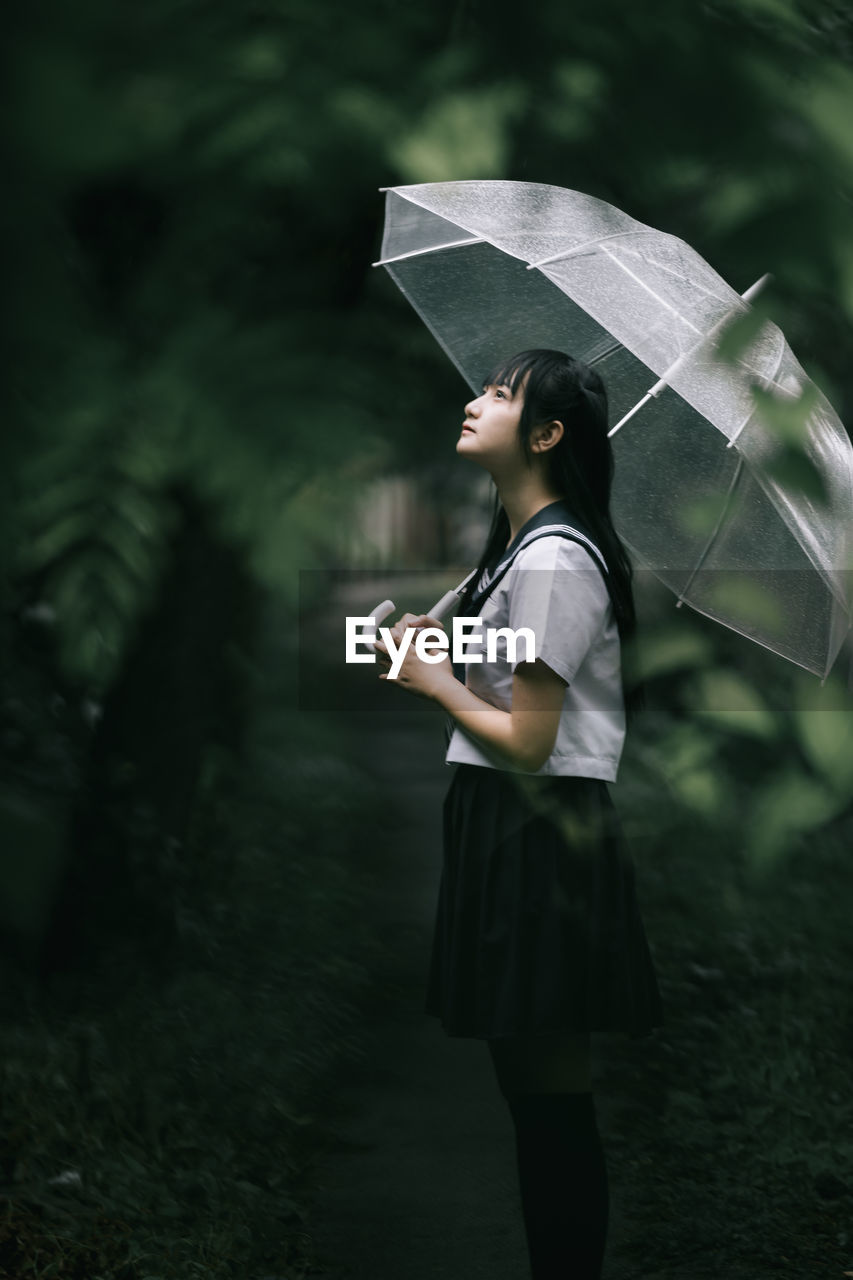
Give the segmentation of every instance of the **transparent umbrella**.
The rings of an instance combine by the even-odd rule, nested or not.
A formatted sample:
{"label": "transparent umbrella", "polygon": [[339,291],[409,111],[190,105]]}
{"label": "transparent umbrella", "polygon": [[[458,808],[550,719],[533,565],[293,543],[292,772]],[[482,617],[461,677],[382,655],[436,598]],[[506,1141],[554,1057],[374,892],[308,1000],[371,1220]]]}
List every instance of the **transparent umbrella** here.
{"label": "transparent umbrella", "polygon": [[[559,348],[598,368],[608,389],[616,467],[612,507],[616,527],[638,563],[652,570],[684,603],[824,678],[851,626],[849,583],[853,545],[853,447],[833,408],[799,365],[779,328],[765,321],[735,356],[722,360],[718,346],[729,325],[750,310],[747,302],[682,240],[639,223],[613,206],[583,193],[541,184],[504,181],[460,181],[387,188],[382,264],[473,389],[478,393],[488,367],[524,348]],[[453,598],[450,592],[435,608],[445,610]]]}

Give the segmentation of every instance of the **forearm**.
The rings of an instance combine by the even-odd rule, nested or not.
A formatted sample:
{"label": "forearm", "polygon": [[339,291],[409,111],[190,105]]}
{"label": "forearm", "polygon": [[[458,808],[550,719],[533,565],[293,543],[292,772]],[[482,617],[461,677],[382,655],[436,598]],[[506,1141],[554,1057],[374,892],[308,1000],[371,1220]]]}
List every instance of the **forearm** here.
{"label": "forearm", "polygon": [[478,740],[488,754],[493,755],[502,765],[532,771],[536,770],[538,763],[531,760],[527,745],[521,738],[518,724],[514,725],[512,714],[504,711],[479,698],[459,680],[453,679],[442,683],[432,694],[433,699],[452,717],[461,728]]}
{"label": "forearm", "polygon": [[[504,711],[477,696],[453,675],[452,667],[446,656],[437,663],[418,658],[416,647],[409,646],[394,678],[402,688],[434,700],[456,721],[460,728],[477,740],[482,749],[495,760],[497,766],[534,773],[543,767],[555,746],[567,682],[539,660],[518,664],[512,679],[511,712]],[[407,614],[391,633],[398,645],[408,624],[441,626],[424,615],[417,617]],[[378,678],[389,679],[391,663],[386,645],[377,640],[376,651],[386,669]]]}

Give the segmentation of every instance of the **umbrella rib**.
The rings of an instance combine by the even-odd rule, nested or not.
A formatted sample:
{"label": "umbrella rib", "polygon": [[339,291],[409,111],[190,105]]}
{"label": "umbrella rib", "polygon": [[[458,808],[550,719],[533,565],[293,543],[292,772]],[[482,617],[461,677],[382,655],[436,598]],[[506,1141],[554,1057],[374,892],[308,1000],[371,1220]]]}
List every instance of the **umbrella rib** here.
{"label": "umbrella rib", "polygon": [[[657,232],[630,230],[591,240],[562,252],[529,264],[526,269],[531,270],[574,256],[582,256],[589,247],[595,252],[607,240],[621,239],[631,236],[661,235]],[[676,279],[688,284],[706,296],[721,302],[727,301],[716,292],[705,287],[697,281],[665,264],[645,256],[628,245],[623,245],[623,251],[634,256]]]}
{"label": "umbrella rib", "polygon": [[615,351],[620,349],[625,350],[624,345],[615,338],[606,345],[599,343],[599,350],[595,347],[590,348],[583,356],[584,362],[591,367],[600,362],[606,359]]}
{"label": "umbrella rib", "polygon": [[532,270],[569,257],[583,254],[587,249],[592,248],[594,252],[602,245],[605,240],[611,240],[625,237],[631,235],[643,235],[648,236],[661,234],[652,230],[639,231],[632,229],[589,240],[571,248],[527,265],[526,270]]}
{"label": "umbrella rib", "polygon": [[628,246],[624,246],[622,251],[636,257],[659,270],[688,285],[693,289],[719,302],[724,303],[728,301],[717,293],[706,288],[697,281],[656,260],[647,257]]}
{"label": "umbrella rib", "polygon": [[[742,625],[730,620],[724,624],[727,628],[785,659],[820,677],[825,681],[827,674],[827,664],[820,668],[796,655],[792,650],[773,643],[749,630]],[[631,555],[657,577],[668,589],[672,589],[669,583],[660,570],[648,562],[642,552],[633,545],[623,533],[622,540]],[[677,607],[684,603],[696,613],[713,621],[719,623],[719,616],[691,600],[678,600]]]}
{"label": "umbrella rib", "polygon": [[627,274],[657,302],[701,338],[705,336],[703,331],[687,319],[674,307],[651,288],[605,246],[604,251],[612,261]]}
{"label": "umbrella rib", "polygon": [[[629,411],[607,434],[610,438],[651,399],[656,398],[666,387],[671,385],[671,377],[681,369],[686,361],[697,353],[704,343],[715,340],[715,334],[734,312],[734,307],[717,321],[712,327],[700,337],[700,341],[686,351],[682,352],[664,373],[655,385]],[[760,292],[770,278],[769,274],[765,274],[740,296],[742,301],[749,302]],[[770,379],[772,383],[780,366],[780,355]],[[763,376],[742,361],[739,363],[750,372],[755,372],[757,376]],[[740,433],[742,426],[736,434]]]}
{"label": "umbrella rib", "polygon": [[706,559],[728,513],[735,488],[739,481],[744,468],[744,459],[739,456],[738,461],[721,509],[719,516],[702,552],[692,570],[686,583],[680,592],[675,606],[680,608],[685,601],[686,594],[702,565]]}
{"label": "umbrella rib", "polygon": [[[784,340],[778,343],[776,358],[772,375],[762,375],[759,371],[750,369],[756,376],[768,386],[778,386],[776,379],[784,357]],[[734,433],[727,442],[726,448],[731,448],[754,417],[758,407],[753,398],[753,407]]]}
{"label": "umbrella rib", "polygon": [[[529,264],[526,269],[531,270],[574,256],[583,256],[590,247],[595,253],[604,241],[634,236],[658,234],[650,231],[643,232],[625,231],[585,242],[578,246],[547,258]],[[680,281],[686,283],[706,296],[720,302],[727,301],[720,294],[705,287],[695,280],[654,259],[650,259],[628,245],[623,245],[622,251],[633,256]]]}
{"label": "umbrella rib", "polygon": [[374,267],[383,266],[407,259],[446,249],[465,246],[484,242],[484,237],[470,237],[465,239],[428,246],[384,259],[379,260],[371,264]]}
{"label": "umbrella rib", "polygon": [[[633,231],[625,231],[585,242],[573,248],[529,264],[525,269],[530,270],[575,256],[591,256],[601,248],[605,240],[623,239],[628,236],[653,235],[660,234],[649,231],[641,232]],[[629,245],[622,245],[622,251],[633,256],[678,280],[689,285],[707,297],[723,302],[727,301],[719,293],[705,287],[697,281],[665,264],[644,255]],[[589,249],[593,251],[589,254],[585,253]],[[604,251],[609,253],[605,246]]]}

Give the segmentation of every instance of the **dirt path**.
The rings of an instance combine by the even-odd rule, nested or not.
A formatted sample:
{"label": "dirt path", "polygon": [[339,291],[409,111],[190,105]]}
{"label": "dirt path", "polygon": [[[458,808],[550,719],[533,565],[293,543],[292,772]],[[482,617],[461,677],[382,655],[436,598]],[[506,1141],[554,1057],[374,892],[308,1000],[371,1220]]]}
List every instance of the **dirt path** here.
{"label": "dirt path", "polygon": [[[788,1126],[793,1086],[786,1082],[768,1097],[767,1075],[780,1051],[777,1029],[789,1015],[784,973],[773,968],[779,941],[795,929],[802,907],[795,882],[788,893],[783,880],[769,906],[766,889],[739,900],[737,912],[725,898],[726,885],[740,885],[736,850],[721,849],[705,882],[688,843],[660,847],[638,867],[641,905],[657,958],[667,1026],[641,1041],[615,1036],[594,1037],[594,1089],[609,1171],[611,1206],[605,1280],[801,1280],[850,1273],[847,1188],[818,1193],[812,1169],[770,1156],[753,1117],[769,1113]],[[351,716],[354,756],[370,769],[392,806],[386,829],[368,837],[363,860],[371,888],[364,912],[380,933],[390,958],[376,966],[363,1029],[364,1056],[341,1073],[308,1177],[313,1274],[325,1280],[529,1279],[526,1248],[517,1197],[513,1131],[483,1042],[449,1038],[422,1010],[440,868],[440,808],[451,774],[443,762],[443,724],[435,708],[397,691],[399,714]],[[842,1100],[827,1109],[809,1087],[809,1075],[797,1095],[807,1122],[793,1156],[808,1156],[815,1143],[811,1115],[819,1103],[827,1132],[836,1133]],[[830,976],[837,971],[816,944],[804,960]],[[359,591],[378,600],[388,593],[380,582]],[[841,874],[827,845],[826,859],[835,880]],[[736,1028],[749,1015],[741,1047]],[[795,1024],[810,1032],[805,1012]]]}
{"label": "dirt path", "polygon": [[398,805],[384,837],[373,850],[372,868],[377,874],[372,916],[395,957],[393,971],[373,975],[381,997],[364,1030],[365,1057],[341,1083],[340,1113],[331,1124],[327,1148],[314,1167],[314,1204],[310,1229],[320,1274],[330,1280],[425,1280],[440,1277],[487,1277],[509,1280],[525,1275],[526,1253],[522,1224],[516,1212],[512,1136],[483,1043],[446,1037],[438,1022],[421,1011],[440,868],[440,809],[451,771],[443,763],[441,719],[434,710],[412,699],[404,721],[370,741],[371,768]]}
{"label": "dirt path", "polygon": [[[441,718],[434,709],[410,697],[404,715],[377,740],[364,720],[365,758],[398,809],[372,852],[372,868],[377,874],[371,910],[383,937],[392,943],[394,970],[373,975],[380,998],[364,1029],[365,1058],[342,1079],[335,1099],[340,1111],[326,1128],[325,1148],[312,1167],[313,1203],[309,1227],[319,1274],[327,1280],[427,1280],[484,1276],[496,1280],[526,1280],[528,1270],[523,1225],[518,1205],[513,1133],[509,1115],[495,1084],[487,1050],[483,1042],[447,1037],[436,1020],[421,1012],[440,868],[440,810],[451,772],[443,762]],[[619,1184],[613,1185],[608,1278],[622,1280],[642,1274],[625,1263],[631,1250],[630,1225],[623,1222]],[[604,1137],[614,1118],[606,1098],[598,1104]]]}
{"label": "dirt path", "polygon": [[[364,909],[394,958],[372,975],[373,990],[361,1030],[364,1056],[348,1065],[335,1083],[330,1118],[319,1125],[318,1147],[306,1179],[311,1215],[306,1227],[318,1274],[326,1280],[461,1280],[481,1276],[497,1280],[527,1280],[529,1273],[523,1224],[518,1198],[513,1128],[483,1041],[447,1037],[437,1020],[422,1011],[441,865],[441,807],[452,773],[444,763],[444,719],[434,706],[385,685],[378,692],[388,695],[385,714],[377,714],[365,667],[339,671],[339,704],[374,708],[348,713],[352,757],[370,770],[390,805],[386,829],[367,840],[363,860],[371,895]],[[608,1280],[655,1280],[655,1268],[632,1261],[649,1250],[635,1238],[642,1232],[633,1194],[623,1195],[623,1180],[635,1181],[619,1115],[630,1100],[597,1091],[599,1121],[610,1164],[611,1222],[606,1273]],[[364,599],[394,594],[394,583],[358,579],[337,589],[334,605],[319,612],[311,630],[313,649],[334,663],[341,641],[327,620],[362,611]],[[599,1037],[594,1049],[594,1074],[610,1084],[609,1037]],[[642,1048],[628,1051],[636,1071],[642,1071]]]}

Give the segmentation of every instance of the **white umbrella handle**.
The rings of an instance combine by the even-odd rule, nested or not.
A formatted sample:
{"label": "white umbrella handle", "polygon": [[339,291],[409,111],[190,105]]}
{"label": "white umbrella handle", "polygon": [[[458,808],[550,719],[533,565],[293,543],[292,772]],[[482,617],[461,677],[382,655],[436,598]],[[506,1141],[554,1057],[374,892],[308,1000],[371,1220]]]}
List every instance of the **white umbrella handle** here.
{"label": "white umbrella handle", "polygon": [[459,604],[459,594],[472,575],[470,573],[457,587],[447,592],[426,612],[426,616],[442,621],[449,612]]}
{"label": "white umbrella handle", "polygon": [[[394,611],[396,607],[393,601],[387,599],[369,611],[369,615],[373,620],[376,628]],[[366,640],[364,642],[366,648],[374,652],[374,644]]]}
{"label": "white umbrella handle", "polygon": [[[473,576],[476,570],[472,570],[455,588],[446,592],[425,615],[441,622],[447,614],[459,603],[459,597],[462,590]],[[391,600],[386,600],[370,611],[370,616],[374,618],[377,627],[394,611],[396,606]],[[365,642],[367,648],[373,648],[372,644]]]}

